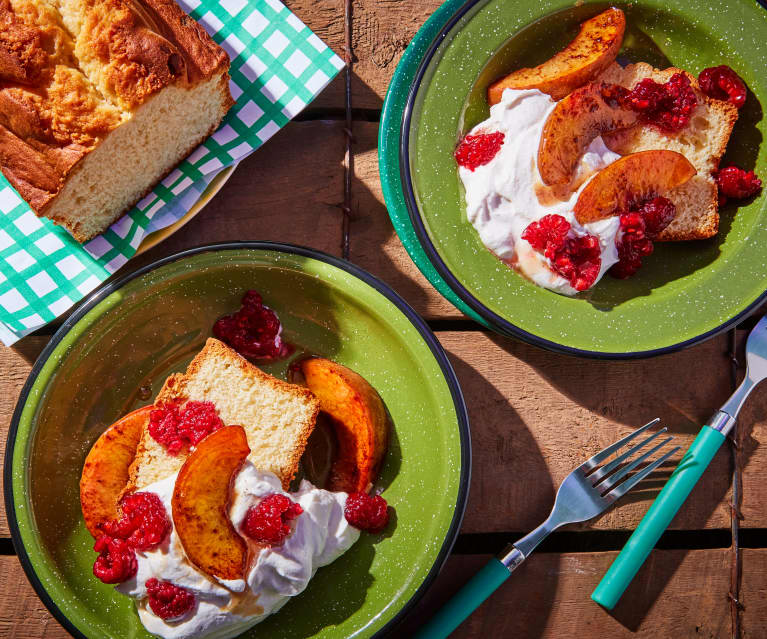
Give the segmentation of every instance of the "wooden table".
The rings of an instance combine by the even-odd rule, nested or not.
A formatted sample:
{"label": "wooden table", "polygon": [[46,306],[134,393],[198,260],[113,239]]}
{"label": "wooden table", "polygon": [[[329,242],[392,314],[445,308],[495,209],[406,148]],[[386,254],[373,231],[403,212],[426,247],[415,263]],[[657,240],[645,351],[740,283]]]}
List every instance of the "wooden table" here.
{"label": "wooden table", "polygon": [[[574,466],[619,436],[658,415],[684,447],[733,388],[732,354],[742,350],[744,328],[679,353],[637,362],[598,362],[557,355],[484,331],[439,296],[413,265],[394,233],[383,202],[377,167],[376,137],[383,96],[400,55],[424,20],[439,6],[439,0],[354,0],[351,10],[351,161],[346,161],[346,86],[343,72],[310,108],[239,167],[220,194],[198,217],[171,238],[130,263],[123,272],[188,247],[227,239],[278,240],[312,247],[344,256],[344,229],[348,230],[348,258],[388,282],[429,321],[456,368],[470,411],[474,465],[469,502],[460,537],[437,582],[393,636],[405,637],[506,542],[537,525],[549,512],[557,485]],[[767,446],[767,392],[749,399],[741,418],[738,445],[725,445],[612,615],[590,602],[589,595],[663,483],[649,485],[594,521],[554,533],[522,568],[454,634],[458,637],[635,637],[672,638],[767,637]],[[67,637],[34,594],[14,554],[4,513],[0,518],[0,636],[29,639]],[[0,352],[0,440],[4,443],[15,402],[34,361],[56,327],[51,326]],[[344,55],[346,35],[343,0],[290,0],[288,6],[339,54]]]}

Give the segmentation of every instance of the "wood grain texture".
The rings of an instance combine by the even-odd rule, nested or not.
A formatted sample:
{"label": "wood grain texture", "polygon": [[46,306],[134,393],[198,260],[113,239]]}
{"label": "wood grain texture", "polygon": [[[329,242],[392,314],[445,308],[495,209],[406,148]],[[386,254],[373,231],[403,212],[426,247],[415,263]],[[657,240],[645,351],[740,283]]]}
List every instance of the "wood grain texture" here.
{"label": "wood grain texture", "polygon": [[[511,579],[452,636],[469,639],[491,636],[547,639],[572,636],[587,636],[586,632],[593,632],[595,637],[626,638],[724,639],[729,636],[727,549],[687,551],[655,551],[611,615],[589,600],[590,594],[617,553],[536,553],[515,572]],[[0,584],[0,636],[17,639],[61,639],[70,636],[48,613],[28,583],[15,556],[1,556],[0,567],[4,578]],[[453,555],[433,586],[405,621],[391,636],[407,637],[490,558],[484,555]],[[763,639],[764,621],[767,616],[767,550],[745,549],[743,559],[744,639]]]}
{"label": "wood grain texture", "polygon": [[343,122],[319,121],[291,122],[260,149],[240,164],[219,193],[192,221],[162,243],[128,263],[115,277],[120,276],[141,266],[184,249],[206,243],[231,240],[270,240],[309,246],[336,255],[340,254],[341,230],[341,212],[339,205],[343,196]]}
{"label": "wood grain texture", "polygon": [[[0,345],[0,450],[5,450],[9,427],[18,397],[35,361],[49,339],[48,337],[41,337],[29,336],[10,348]],[[0,537],[10,537],[5,509],[0,507]],[[3,470],[4,456],[0,461],[0,487],[3,486]]]}
{"label": "wood grain texture", "polygon": [[[742,408],[737,425],[739,439],[741,446],[738,452],[741,462],[743,485],[741,505],[742,527],[767,528],[767,445],[767,384],[763,384],[754,390]],[[739,331],[739,360],[745,363],[744,352],[747,331]]]}
{"label": "wood grain texture", "polygon": [[741,599],[744,609],[741,618],[742,639],[763,639],[767,634],[767,549],[744,549],[742,557]]}
{"label": "wood grain texture", "polygon": [[[354,0],[352,10],[352,46],[354,57],[352,81],[352,104],[355,109],[380,110],[388,86],[395,69],[405,49],[423,23],[441,4],[440,0]],[[286,0],[286,5],[338,54],[343,58],[343,0]],[[308,108],[308,112],[344,108],[344,93],[343,72],[342,71]]]}
{"label": "wood grain texture", "polygon": [[358,121],[355,125],[355,178],[353,186],[350,259],[387,282],[421,314],[428,319],[461,318],[465,316],[433,288],[413,262],[394,231],[383,198],[378,169],[377,135],[378,124]]}
{"label": "wood grain texture", "polygon": [[[590,595],[617,553],[612,552],[567,554],[536,553],[515,572],[508,581],[451,636],[456,639],[472,639],[482,637],[507,637],[557,639],[564,637],[625,638],[723,639],[730,638],[728,562],[728,551],[724,549],[686,551],[654,551],[611,614],[590,600]],[[457,555],[450,558],[434,586],[398,631],[399,636],[409,636],[490,558],[484,555]],[[747,627],[746,637],[765,637],[758,623],[764,620],[767,608],[763,594],[767,579],[767,550],[752,550],[745,553],[744,562],[754,563],[747,578],[752,609],[745,615],[753,620]]]}
{"label": "wood grain texture", "polygon": [[355,108],[376,109],[380,108],[391,78],[404,50],[426,20],[441,4],[441,0],[354,0],[353,5],[353,50],[356,58],[352,83],[353,104]]}
{"label": "wood grain texture", "polygon": [[0,581],[0,637],[11,639],[62,639],[70,637],[69,633],[55,620],[42,603],[27,580],[19,562],[15,556],[0,556],[0,570],[4,578]]}
{"label": "wood grain texture", "polygon": [[[526,531],[541,523],[549,513],[558,484],[575,467],[612,442],[657,416],[685,451],[705,421],[729,394],[725,336],[675,354],[631,362],[594,361],[561,356],[499,336],[477,332],[438,332],[459,378],[470,414],[473,454],[472,483],[463,532]],[[729,528],[730,451],[722,449],[671,525],[678,529]],[[618,506],[582,527],[605,529],[634,529],[681,455],[679,452],[673,465],[622,499]],[[764,525],[765,516],[756,509],[748,526]],[[763,495],[764,489],[749,482],[743,492]]]}

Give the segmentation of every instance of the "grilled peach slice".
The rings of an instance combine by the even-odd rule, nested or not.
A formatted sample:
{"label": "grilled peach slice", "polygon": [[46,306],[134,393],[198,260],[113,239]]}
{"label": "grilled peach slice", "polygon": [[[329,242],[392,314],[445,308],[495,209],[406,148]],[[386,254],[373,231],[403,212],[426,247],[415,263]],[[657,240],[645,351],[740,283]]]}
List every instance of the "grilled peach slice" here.
{"label": "grilled peach slice", "polygon": [[637,113],[631,109],[623,106],[618,101],[618,94],[626,89],[605,83],[590,83],[577,89],[558,102],[544,124],[537,159],[539,172],[544,183],[550,186],[570,184],[579,160],[591,142],[600,135],[607,132],[632,127],[637,121]]}
{"label": "grilled peach slice", "polygon": [[327,488],[331,490],[351,492],[366,491],[376,477],[385,453],[388,440],[388,419],[384,405],[379,395],[363,377],[346,367],[323,358],[313,358],[302,361],[301,367],[308,387],[319,398],[321,410],[330,417],[336,436],[338,448],[330,470]]}
{"label": "grilled peach slice", "polygon": [[134,459],[137,447],[144,428],[148,421],[152,406],[147,406],[131,412],[107,428],[94,444],[86,458],[80,481],[80,498],[82,511],[87,529],[95,538],[102,534],[98,526],[119,516],[118,502],[129,480],[129,468]]}
{"label": "grilled peach slice", "polygon": [[225,426],[213,432],[202,440],[184,463],[177,477],[172,498],[172,517],[179,538],[190,561],[207,575],[227,580],[240,579],[244,577],[247,555],[247,545],[234,528],[228,516],[231,497],[231,486],[233,479],[250,452],[245,431],[241,426]]}
{"label": "grilled peach slice", "polygon": [[534,68],[522,68],[493,83],[488,89],[488,101],[491,106],[500,102],[503,91],[507,88],[520,89],[537,89],[548,94],[555,100],[561,99],[580,86],[592,80],[615,59],[622,44],[625,28],[625,15],[620,9],[611,8],[582,23],[579,33],[569,45],[550,59]]}
{"label": "grilled peach slice", "polygon": [[685,183],[696,174],[695,168],[682,154],[667,150],[649,150],[624,156],[602,170],[588,183],[579,196],[574,208],[575,216],[579,223],[584,224],[612,216],[628,210],[637,203]]}

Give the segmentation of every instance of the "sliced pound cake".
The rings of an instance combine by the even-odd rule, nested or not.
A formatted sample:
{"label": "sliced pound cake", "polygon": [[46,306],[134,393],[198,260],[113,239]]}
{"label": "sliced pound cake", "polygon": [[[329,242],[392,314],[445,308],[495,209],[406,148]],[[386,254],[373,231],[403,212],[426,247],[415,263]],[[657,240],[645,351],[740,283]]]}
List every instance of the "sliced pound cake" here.
{"label": "sliced pound cake", "polygon": [[229,88],[229,57],[189,15],[172,0],[0,0],[0,170],[38,216],[43,216],[64,227],[81,243],[103,232],[216,129],[233,102]]}
{"label": "sliced pound cake", "polygon": [[598,80],[623,86],[630,89],[643,78],[650,78],[659,83],[666,83],[674,73],[684,73],[688,78],[699,102],[687,126],[679,133],[667,134],[652,126],[638,125],[631,128],[603,135],[603,139],[609,148],[622,155],[646,150],[663,149],[675,151],[684,155],[695,167],[697,174],[685,184],[661,195],[667,197],[676,205],[677,216],[659,236],[659,241],[678,241],[710,238],[718,232],[719,223],[717,187],[712,174],[718,167],[738,115],[736,107],[724,101],[713,99],[702,93],[695,77],[683,70],[671,67],[664,70],[658,70],[646,63],[641,62],[623,67],[614,62],[599,76]]}
{"label": "sliced pound cake", "polygon": [[[154,402],[156,407],[172,402],[182,404],[187,401],[212,402],[225,425],[241,425],[245,430],[251,451],[248,458],[257,468],[275,473],[286,490],[295,475],[307,441],[314,427],[319,410],[319,402],[312,392],[305,388],[278,379],[265,373],[220,341],[211,338],[183,373],[169,376]],[[148,425],[144,430],[129,472],[130,477],[126,492],[139,490],[178,471],[187,457],[188,451],[172,455],[150,435]]]}

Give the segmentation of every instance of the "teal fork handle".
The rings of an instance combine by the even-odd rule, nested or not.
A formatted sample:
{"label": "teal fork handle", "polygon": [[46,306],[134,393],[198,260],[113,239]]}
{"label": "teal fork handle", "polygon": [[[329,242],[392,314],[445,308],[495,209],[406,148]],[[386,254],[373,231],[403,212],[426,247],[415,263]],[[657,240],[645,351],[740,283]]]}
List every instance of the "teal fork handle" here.
{"label": "teal fork handle", "polygon": [[640,523],[591,596],[593,600],[609,610],[614,607],[633,578],[698,481],[725,439],[723,434],[705,425],[686,453],[662,490],[643,518]]}
{"label": "teal fork handle", "polygon": [[443,639],[449,635],[504,582],[508,579],[511,573],[507,567],[496,558],[493,558],[458,591],[431,620],[419,629],[414,636],[415,639]]}

